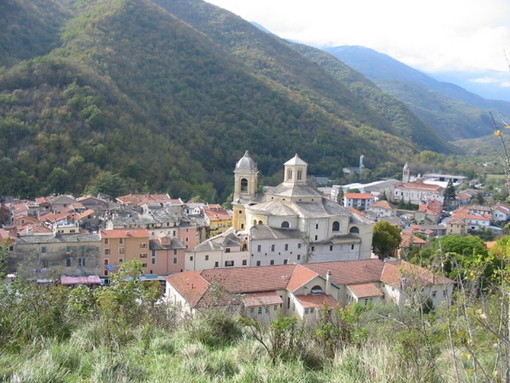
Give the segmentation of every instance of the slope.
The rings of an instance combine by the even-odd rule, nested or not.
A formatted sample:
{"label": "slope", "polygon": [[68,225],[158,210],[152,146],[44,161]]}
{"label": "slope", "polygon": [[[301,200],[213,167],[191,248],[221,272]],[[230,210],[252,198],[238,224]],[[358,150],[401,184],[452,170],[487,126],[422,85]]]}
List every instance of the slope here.
{"label": "slope", "polygon": [[[384,170],[420,149],[409,140],[396,137],[394,127],[329,74],[284,43],[261,32],[250,39],[241,34],[238,46],[234,38],[248,23],[216,8],[218,28],[230,30],[231,34],[221,41],[221,33],[207,33],[149,0],[59,0],[58,4],[47,2],[56,9],[65,9],[56,24],[63,25],[56,48],[44,56],[34,57],[0,72],[0,164],[4,170],[0,193],[27,196],[57,192],[81,192],[85,189],[114,194],[137,190],[166,191],[186,199],[198,195],[209,201],[224,200],[230,191],[233,164],[247,148],[252,152],[263,174],[280,173],[282,162],[297,152],[311,164],[311,171],[334,176],[346,165],[356,163],[360,154],[365,154],[366,165]],[[174,2],[191,13],[205,2]],[[39,9],[32,8],[34,19],[44,17]]]}
{"label": "slope", "polygon": [[429,124],[441,137],[450,140],[483,136],[491,133],[493,126],[489,115],[489,111],[501,117],[510,116],[510,103],[502,101],[486,100],[455,85],[438,81],[390,57],[367,48],[352,46],[325,49],[330,53],[374,81],[380,88],[404,102],[418,116]]}

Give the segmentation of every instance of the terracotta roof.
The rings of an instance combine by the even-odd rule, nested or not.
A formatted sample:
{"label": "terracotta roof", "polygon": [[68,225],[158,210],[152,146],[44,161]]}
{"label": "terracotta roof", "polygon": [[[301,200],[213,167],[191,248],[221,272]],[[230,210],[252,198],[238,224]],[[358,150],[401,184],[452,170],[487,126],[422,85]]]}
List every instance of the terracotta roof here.
{"label": "terracotta roof", "polygon": [[327,307],[331,308],[335,307],[339,305],[337,301],[330,295],[321,294],[319,295],[310,294],[308,295],[298,295],[294,298],[305,308],[317,308],[319,311]]}
{"label": "terracotta roof", "polygon": [[366,260],[344,261],[330,262],[312,263],[306,264],[306,268],[314,271],[325,278],[327,272],[332,271],[331,280],[334,284],[340,285],[364,283],[378,281],[382,271],[384,263],[378,259],[368,259]]}
{"label": "terracotta roof", "polygon": [[273,292],[268,292],[256,293],[250,294],[244,297],[242,301],[245,307],[263,306],[270,305],[275,305],[283,303],[282,299],[276,292],[272,291]]}
{"label": "terracotta roof", "polygon": [[88,209],[83,212],[83,213],[75,215],[73,218],[76,221],[80,220],[89,216],[95,213],[95,211],[91,209]]}
{"label": "terracotta roof", "polygon": [[393,262],[386,262],[381,276],[381,282],[394,286],[399,287],[404,280],[409,286],[426,286],[436,284],[449,284],[454,282],[450,279],[433,273],[429,270],[412,264],[405,261],[397,261]]}
{"label": "terracotta roof", "polygon": [[376,284],[372,283],[364,283],[366,284],[349,285],[345,286],[351,291],[351,293],[359,299],[360,298],[383,296],[382,292]]}
{"label": "terracotta roof", "polygon": [[344,196],[344,198],[351,199],[374,199],[374,197],[372,194],[368,193],[345,193]]}
{"label": "terracotta roof", "polygon": [[[164,202],[171,202],[173,201],[168,194],[130,194],[123,196],[117,197],[116,200],[120,203],[124,205],[141,205],[145,203]],[[183,202],[179,199],[178,201]]]}
{"label": "terracotta roof", "polygon": [[226,210],[205,210],[205,214],[206,214],[210,221],[222,221],[229,220],[232,218]]}
{"label": "terracotta roof", "polygon": [[172,285],[172,286],[186,301],[192,308],[197,306],[197,305],[208,289],[210,285],[210,283],[202,277],[198,271],[187,271],[180,273],[172,274],[164,278]]}
{"label": "terracotta roof", "polygon": [[452,214],[453,219],[454,218],[465,219],[475,220],[490,221],[490,218],[489,218],[479,215],[464,213],[454,213],[456,214]]}
{"label": "terracotta roof", "polygon": [[417,182],[402,183],[404,182],[395,185],[396,190],[397,189],[399,188],[404,189],[414,190],[429,191],[434,191],[438,192],[444,189],[440,186],[431,184],[425,184],[421,182]]}
{"label": "terracotta roof", "polygon": [[287,286],[287,290],[294,292],[308,282],[318,276],[317,272],[315,272],[301,265],[296,265],[296,266]]}
{"label": "terracotta roof", "polygon": [[286,289],[287,285],[296,266],[291,264],[287,265],[278,265],[270,266],[221,269],[214,269],[204,270],[200,273],[204,279],[210,281],[218,281],[225,289],[231,293],[245,293],[269,291],[280,290]]}
{"label": "terracotta roof", "polygon": [[114,230],[101,230],[101,237],[103,238],[149,238],[149,232],[145,229],[116,229]]}
{"label": "terracotta roof", "polygon": [[371,208],[375,208],[391,210],[395,210],[396,208],[395,206],[388,201],[386,200],[381,200],[379,201],[374,203],[369,206],[369,210]]}

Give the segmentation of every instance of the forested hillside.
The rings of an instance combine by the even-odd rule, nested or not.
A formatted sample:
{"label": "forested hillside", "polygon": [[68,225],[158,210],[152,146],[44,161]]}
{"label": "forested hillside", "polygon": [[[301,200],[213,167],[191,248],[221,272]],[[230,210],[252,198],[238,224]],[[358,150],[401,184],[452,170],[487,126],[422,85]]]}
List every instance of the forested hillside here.
{"label": "forested hillside", "polygon": [[[163,191],[186,199],[197,195],[209,201],[224,200],[230,192],[233,166],[245,150],[250,150],[259,165],[261,173],[270,176],[281,171],[282,163],[297,152],[308,162],[312,173],[336,177],[343,166],[356,164],[359,156],[364,153],[366,165],[382,175],[393,174],[407,158],[422,149],[449,151],[442,141],[431,134],[419,134],[425,127],[405,111],[399,118],[366,102],[341,81],[282,41],[261,31],[236,16],[201,1],[99,0],[40,0],[31,6],[20,0],[10,0],[2,10],[1,21],[9,31],[24,30],[22,34],[1,34],[0,45],[5,53],[0,69],[0,165],[3,171],[0,195],[31,196],[50,193],[102,191],[113,195],[131,191]],[[14,54],[12,46],[23,48]]]}
{"label": "forested hillside", "polygon": [[487,100],[453,84],[439,81],[388,56],[368,48],[356,46],[343,46],[325,49],[340,60],[369,78],[384,91],[405,103],[419,118],[433,128],[437,135],[447,140],[474,138],[491,134],[494,128],[490,115],[491,112],[500,119],[507,120],[510,116],[510,103],[505,101]]}

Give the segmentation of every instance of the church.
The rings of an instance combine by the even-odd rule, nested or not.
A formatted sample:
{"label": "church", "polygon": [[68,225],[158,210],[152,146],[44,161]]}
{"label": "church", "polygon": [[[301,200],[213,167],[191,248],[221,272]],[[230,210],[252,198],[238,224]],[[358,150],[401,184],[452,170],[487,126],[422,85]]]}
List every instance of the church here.
{"label": "church", "polygon": [[259,193],[258,184],[258,171],[256,163],[247,152],[236,164],[234,172],[233,222],[231,229],[198,245],[193,251],[187,252],[186,263],[186,270],[201,270],[214,268],[277,265],[293,263],[310,263],[365,259],[370,258],[374,223],[362,215],[322,196],[320,192],[307,184],[307,170],[308,164],[297,155],[284,163],[283,182],[273,187],[265,187]]}

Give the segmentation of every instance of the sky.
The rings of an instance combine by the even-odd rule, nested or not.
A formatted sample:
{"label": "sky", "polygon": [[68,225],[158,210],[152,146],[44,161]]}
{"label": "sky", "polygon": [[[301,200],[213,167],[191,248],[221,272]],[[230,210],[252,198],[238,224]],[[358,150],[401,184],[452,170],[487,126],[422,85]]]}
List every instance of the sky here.
{"label": "sky", "polygon": [[[318,47],[325,46],[359,45],[377,50],[420,70],[431,73],[443,71],[478,71],[493,70],[510,73],[510,0],[306,0],[206,0],[240,16],[247,21],[258,23],[280,37]],[[480,77],[479,81],[491,81]],[[510,74],[508,86],[510,91]]]}

